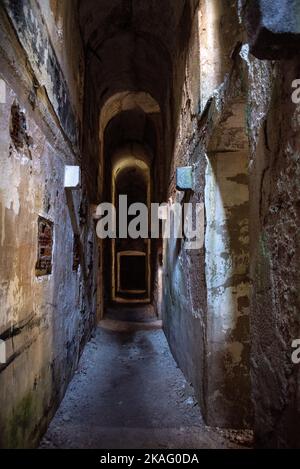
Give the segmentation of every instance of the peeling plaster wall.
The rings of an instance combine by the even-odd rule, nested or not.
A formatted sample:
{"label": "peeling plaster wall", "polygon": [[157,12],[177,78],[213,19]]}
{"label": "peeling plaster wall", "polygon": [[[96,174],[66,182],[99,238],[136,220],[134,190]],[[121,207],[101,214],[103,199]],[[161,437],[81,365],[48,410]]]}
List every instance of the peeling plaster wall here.
{"label": "peeling plaster wall", "polygon": [[[89,216],[84,180],[82,189],[73,194],[75,208],[80,226],[87,275],[83,277],[83,267],[73,272],[73,233],[63,185],[65,164],[78,164],[78,122],[75,117],[81,113],[80,90],[74,86],[71,91],[67,87],[62,70],[47,32],[47,16],[42,17],[37,3],[17,2],[21,10],[16,16],[15,3],[5,2],[9,16],[0,8],[0,78],[5,81],[6,102],[0,105],[0,321],[0,338],[5,342],[7,361],[0,366],[0,447],[31,447],[36,445],[62,398],[66,388],[76,368],[81,351],[95,323],[95,279],[94,266],[97,262],[96,244],[93,223]],[[54,234],[51,275],[37,277],[34,269],[37,259],[38,219],[39,215],[52,221]],[[34,39],[49,56],[38,61],[39,53],[33,46]],[[13,128],[11,110],[15,107],[21,115]],[[22,27],[17,40],[14,28]],[[23,129],[15,136],[16,130],[21,123]],[[75,70],[69,70],[68,74],[74,74]],[[73,37],[73,48],[77,39]],[[72,94],[72,105],[68,100]]]}
{"label": "peeling plaster wall", "polygon": [[228,152],[211,155],[206,171],[205,204],[206,212],[205,256],[206,262],[205,268],[207,291],[207,357],[209,373],[207,375],[207,417],[208,423],[226,427],[230,421],[232,427],[249,427],[250,388],[249,369],[250,335],[249,326],[249,196],[247,170],[248,162],[248,153]]}
{"label": "peeling plaster wall", "polygon": [[[173,354],[186,376],[193,384],[206,421],[210,424],[225,427],[249,427],[251,423],[250,385],[249,374],[249,239],[248,235],[249,199],[247,167],[248,163],[248,140],[245,132],[246,124],[245,69],[239,53],[242,33],[235,1],[230,3],[227,9],[221,1],[200,2],[200,9],[195,11],[192,30],[186,52],[177,57],[174,83],[175,107],[177,117],[173,157],[170,177],[169,196],[173,202],[205,202],[206,221],[200,228],[205,242],[201,249],[188,251],[184,240],[171,239],[164,244],[164,297],[163,312],[164,328]],[[184,195],[175,190],[175,171],[177,166],[194,165],[195,190]]]}
{"label": "peeling plaster wall", "polygon": [[[187,377],[195,387],[206,421],[221,426],[250,426],[252,421],[251,399],[254,410],[254,425],[257,445],[265,447],[300,447],[298,426],[299,418],[299,366],[292,364],[292,342],[300,337],[299,302],[299,105],[292,102],[292,81],[300,77],[300,65],[297,57],[276,62],[259,60],[250,55],[242,24],[233,25],[233,18],[237,5],[232,2],[232,19],[227,19],[215,10],[206,24],[205,11],[219,2],[205,2],[201,3],[199,19],[200,31],[200,61],[191,61],[189,55],[176,61],[178,67],[174,75],[182,86],[180,93],[174,84],[175,110],[179,109],[170,178],[169,195],[173,201],[182,201],[182,195],[176,193],[174,179],[176,166],[195,164],[196,174],[196,187],[194,193],[186,195],[185,202],[197,197],[206,204],[205,248],[192,254],[184,249],[184,243],[171,240],[164,245],[164,327],[174,356]],[[227,249],[232,242],[228,217],[234,210],[239,216],[233,218],[235,229],[235,243]],[[192,31],[189,51],[196,50],[199,37]],[[197,72],[200,77],[200,89],[193,86]],[[224,50],[207,51],[208,43]],[[225,68],[220,65],[216,57],[221,57]],[[240,210],[240,204],[248,211],[248,224],[245,210]],[[228,24],[238,33],[229,33]],[[230,275],[235,267],[238,275]],[[264,51],[264,42],[257,44]],[[226,289],[220,289],[220,284],[226,284]],[[241,108],[235,112],[236,103]],[[284,40],[278,35],[276,41]]]}
{"label": "peeling plaster wall", "polygon": [[[51,16],[46,8],[47,4],[46,0],[41,1],[40,3],[35,0],[24,0],[21,2],[9,0],[4,0],[4,5],[14,28],[18,33],[18,38],[27,55],[34,74],[35,80],[32,86],[30,98],[34,105],[37,86],[46,88],[46,90],[50,101],[68,138],[73,145],[77,145],[78,135],[78,128],[76,127],[75,112],[71,105],[70,96],[70,87],[72,84],[71,80],[67,82],[67,73],[63,70],[54,47],[52,39],[49,33],[47,21],[51,24]],[[77,42],[78,47],[77,51],[82,49],[79,37],[75,34],[74,37],[67,37],[64,41],[66,49],[70,51],[70,44],[74,49],[74,38]],[[80,66],[80,60],[75,51],[76,64],[77,68]],[[72,16],[71,11],[66,9],[65,14]],[[76,86],[75,89],[78,94],[80,87]],[[68,64],[64,64],[64,69],[68,69]],[[77,108],[79,111],[80,107],[77,99]],[[74,51],[69,56],[74,56]],[[43,10],[45,16],[41,15]],[[72,92],[75,93],[73,86]],[[50,15],[50,21],[47,19]],[[74,101],[77,97],[73,97]]]}

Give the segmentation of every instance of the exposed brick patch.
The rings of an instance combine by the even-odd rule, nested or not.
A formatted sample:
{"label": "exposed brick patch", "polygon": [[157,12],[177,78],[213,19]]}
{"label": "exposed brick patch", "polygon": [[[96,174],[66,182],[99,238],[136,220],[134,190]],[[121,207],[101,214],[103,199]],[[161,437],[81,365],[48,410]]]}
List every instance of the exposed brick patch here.
{"label": "exposed brick patch", "polygon": [[52,273],[52,258],[53,236],[53,223],[50,221],[42,217],[39,217],[38,222],[38,257],[36,265],[36,276],[48,275]]}

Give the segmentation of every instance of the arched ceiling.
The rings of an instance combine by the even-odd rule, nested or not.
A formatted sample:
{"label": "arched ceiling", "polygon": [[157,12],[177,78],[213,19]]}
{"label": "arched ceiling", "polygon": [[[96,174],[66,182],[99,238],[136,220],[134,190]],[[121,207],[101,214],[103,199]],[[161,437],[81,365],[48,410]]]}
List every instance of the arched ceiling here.
{"label": "arched ceiling", "polygon": [[124,111],[128,111],[138,109],[142,111],[147,114],[160,114],[160,108],[158,104],[148,93],[142,92],[120,92],[112,96],[106,101],[101,110],[100,117],[100,134],[102,135],[109,121],[115,117],[115,116]]}
{"label": "arched ceiling", "polygon": [[107,40],[114,38],[123,33],[129,32],[133,33],[137,36],[146,38],[155,37],[157,43],[160,43],[161,47],[171,53],[177,45],[175,33],[180,24],[186,5],[190,3],[189,0],[81,0],[79,3],[79,11],[84,43],[89,44],[95,51],[99,52]]}
{"label": "arched ceiling", "polygon": [[111,159],[112,165],[112,171],[115,176],[119,173],[118,172],[129,166],[137,166],[144,171],[149,171],[151,166],[151,159],[148,153],[143,145],[136,144],[132,145],[125,145],[121,147],[113,154]]}
{"label": "arched ceiling", "polygon": [[[93,166],[98,176],[91,183],[91,190],[97,186],[97,193],[102,196],[105,190],[104,175],[110,172],[113,154],[125,145],[141,145],[149,156],[154,177],[154,193],[162,194],[163,168],[170,160],[171,142],[170,130],[174,120],[174,88],[180,86],[182,69],[177,64],[184,64],[194,14],[199,0],[78,0],[78,11],[85,56],[85,117],[83,139],[84,152],[87,156],[86,163]],[[100,149],[96,144],[97,137]]]}
{"label": "arched ceiling", "polygon": [[172,80],[172,61],[176,51],[180,50],[189,34],[191,11],[197,0],[79,0],[79,15],[83,39],[89,62],[90,75],[97,80],[97,87],[98,99],[101,106],[113,94],[123,91],[144,91],[149,93],[162,105]]}
{"label": "arched ceiling", "polygon": [[123,111],[110,120],[105,130],[104,136],[105,148],[104,148],[106,157],[110,157],[115,153],[117,149],[127,144],[139,144],[148,149],[150,155],[156,155],[156,132],[154,124],[148,114],[145,114],[143,110],[139,109],[135,109],[133,110]]}
{"label": "arched ceiling", "polygon": [[147,156],[142,147],[137,146],[136,150],[139,154],[134,154],[128,149],[124,148],[119,150],[115,156],[112,171],[112,177],[114,180],[117,194],[127,194],[128,196],[129,204],[139,201],[147,204],[147,200],[150,196],[150,168],[147,161]]}

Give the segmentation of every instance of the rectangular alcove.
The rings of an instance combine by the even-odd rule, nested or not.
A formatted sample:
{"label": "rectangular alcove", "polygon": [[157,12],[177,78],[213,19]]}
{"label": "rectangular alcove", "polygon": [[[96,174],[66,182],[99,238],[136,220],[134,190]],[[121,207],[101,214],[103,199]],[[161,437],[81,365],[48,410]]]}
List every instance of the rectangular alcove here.
{"label": "rectangular alcove", "polygon": [[50,275],[52,272],[52,259],[53,237],[53,222],[42,217],[38,217],[38,240],[37,259],[35,271],[36,271],[36,276],[41,276]]}
{"label": "rectangular alcove", "polygon": [[126,251],[118,253],[118,291],[124,293],[146,293],[146,254],[142,252],[134,251]]}

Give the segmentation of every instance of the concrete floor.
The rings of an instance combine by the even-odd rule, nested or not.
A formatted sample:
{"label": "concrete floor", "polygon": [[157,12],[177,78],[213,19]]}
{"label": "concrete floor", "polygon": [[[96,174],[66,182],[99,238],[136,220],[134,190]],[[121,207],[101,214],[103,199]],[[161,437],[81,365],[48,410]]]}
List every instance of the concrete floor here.
{"label": "concrete floor", "polygon": [[101,449],[152,448],[235,448],[251,444],[251,432],[225,431],[209,428],[204,425],[199,408],[194,398],[193,391],[174,362],[164,335],[158,323],[141,325],[117,321],[107,320],[102,322],[94,337],[87,345],[82,356],[78,370],[68,389],[64,399],[40,445],[41,448],[97,448]]}

